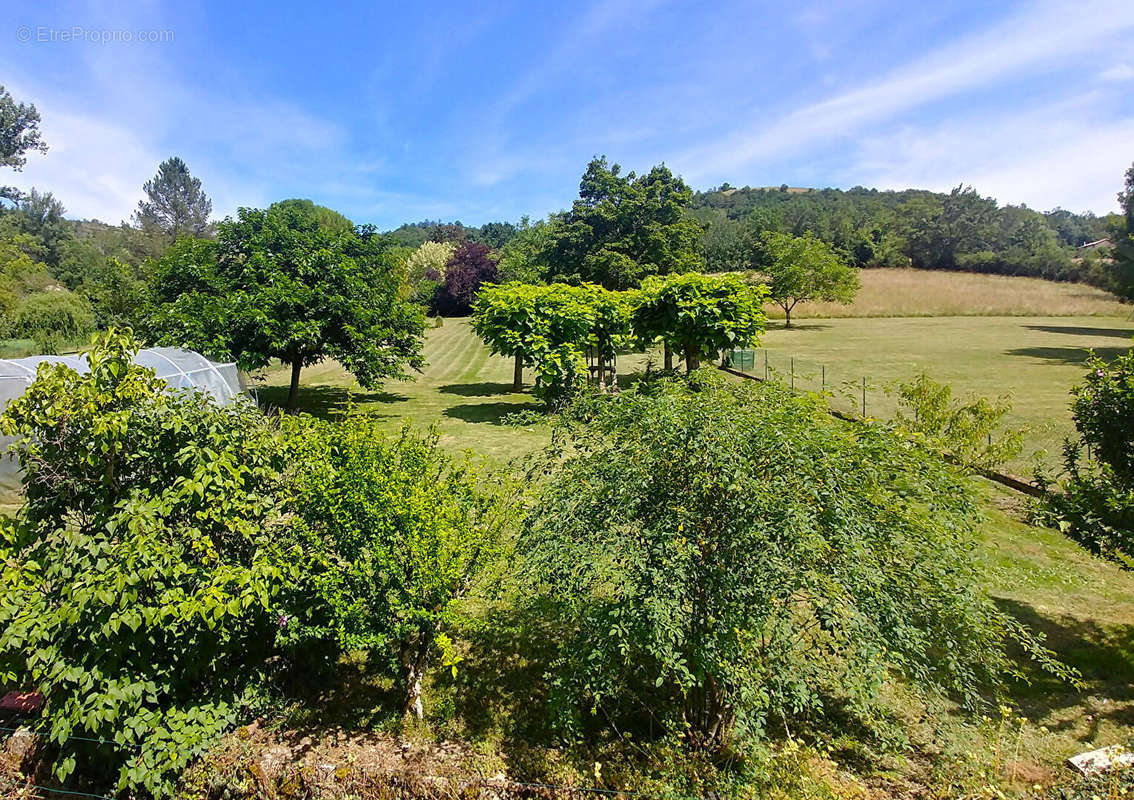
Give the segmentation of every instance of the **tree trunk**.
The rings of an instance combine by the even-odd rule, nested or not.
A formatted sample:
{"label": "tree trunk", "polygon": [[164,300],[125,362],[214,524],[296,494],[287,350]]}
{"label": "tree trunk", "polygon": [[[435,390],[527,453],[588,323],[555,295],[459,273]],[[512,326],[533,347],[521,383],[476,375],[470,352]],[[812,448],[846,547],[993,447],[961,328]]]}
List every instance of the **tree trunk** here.
{"label": "tree trunk", "polygon": [[664,345],[664,368],[667,372],[673,369],[673,354],[668,341]]}
{"label": "tree trunk", "polygon": [[427,667],[433,638],[433,634],[423,634],[424,638],[418,642],[404,641],[400,649],[400,658],[403,683],[405,693],[402,706],[403,716],[412,714],[420,720],[423,716],[422,688],[421,682]]}
{"label": "tree trunk", "polygon": [[405,670],[406,692],[403,704],[403,715],[412,715],[418,719],[423,719],[423,709],[421,683],[421,675],[415,664],[408,664]]}
{"label": "tree trunk", "polygon": [[288,413],[294,413],[296,408],[299,383],[302,366],[302,359],[297,357],[292,364],[291,380],[286,409]]}
{"label": "tree trunk", "polygon": [[791,317],[791,312],[792,308],[788,306],[783,306],[785,313],[785,328],[792,328]]}
{"label": "tree trunk", "polygon": [[519,393],[523,391],[523,362],[521,354],[517,353],[515,356],[513,383],[513,392]]}
{"label": "tree trunk", "polygon": [[700,355],[699,348],[694,344],[690,343],[686,343],[684,347],[684,351],[687,373],[690,373],[699,368],[700,364]]}

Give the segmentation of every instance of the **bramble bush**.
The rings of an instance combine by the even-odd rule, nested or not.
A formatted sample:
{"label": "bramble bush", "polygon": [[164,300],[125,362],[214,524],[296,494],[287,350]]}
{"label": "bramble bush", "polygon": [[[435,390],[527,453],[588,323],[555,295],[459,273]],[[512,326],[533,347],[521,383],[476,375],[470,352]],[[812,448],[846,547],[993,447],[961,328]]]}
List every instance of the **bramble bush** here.
{"label": "bramble bush", "polygon": [[641,383],[634,390],[606,399],[587,398],[581,413],[564,415],[564,428],[532,475],[546,475],[539,499],[526,518],[519,542],[528,579],[558,605],[567,635],[551,675],[556,716],[568,731],[582,732],[592,719],[643,735],[667,732],[710,752],[741,741],[755,741],[779,724],[818,725],[849,711],[868,724],[882,713],[880,688],[896,674],[931,696],[949,696],[973,708],[1016,667],[1005,646],[1017,645],[1047,669],[1067,675],[1031,633],[997,607],[980,587],[973,532],[979,518],[977,498],[961,472],[882,426],[851,426],[830,418],[820,398],[796,396],[777,384],[736,384],[706,368],[691,382],[672,379]]}
{"label": "bramble bush", "polygon": [[[1125,568],[1134,568],[1134,351],[1108,362],[1092,355],[1087,362],[1088,369],[1083,383],[1074,388],[1071,408],[1079,439],[1066,441],[1064,451],[1065,479],[1056,485],[1041,474],[1041,482],[1050,490],[1038,511],[1039,521],[1055,527],[1090,551],[1114,561]],[[1095,462],[1083,461],[1084,447],[1090,448]]]}
{"label": "bramble bush", "polygon": [[333,422],[302,418],[282,423],[291,443],[292,459],[303,466],[296,474],[293,499],[304,553],[300,567],[305,579],[293,596],[294,610],[288,613],[285,640],[300,648],[319,645],[322,652],[334,654],[352,650],[370,650],[371,662],[396,681],[404,697],[403,712],[422,716],[421,678],[440,655],[443,663],[455,668],[455,653],[447,632],[460,613],[460,603],[487,565],[498,555],[507,509],[500,486],[466,462],[454,462],[438,449],[436,431],[420,437],[405,427],[399,436],[390,436],[377,420],[359,415]]}
{"label": "bramble bush", "polygon": [[[287,542],[280,481],[288,470],[275,432],[250,402],[218,407],[205,395],[170,391],[152,372],[131,362],[135,341],[112,332],[94,337],[87,375],[61,365],[44,364],[25,394],[11,403],[0,422],[22,464],[25,502],[14,518],[0,522],[0,564],[5,590],[0,598],[0,673],[7,685],[44,693],[43,733],[59,746],[54,773],[62,781],[79,768],[84,778],[103,776],[120,791],[144,790],[158,797],[172,794],[176,774],[237,719],[237,709],[275,649],[277,595],[295,576],[285,572]],[[107,744],[84,743],[72,736],[106,740]]]}

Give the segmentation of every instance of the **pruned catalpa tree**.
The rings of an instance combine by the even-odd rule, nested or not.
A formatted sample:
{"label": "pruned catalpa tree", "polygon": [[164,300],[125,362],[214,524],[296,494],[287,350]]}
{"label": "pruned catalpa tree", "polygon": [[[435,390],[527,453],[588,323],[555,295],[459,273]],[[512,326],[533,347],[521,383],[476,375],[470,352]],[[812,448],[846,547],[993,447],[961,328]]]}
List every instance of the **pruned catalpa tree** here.
{"label": "pruned catalpa tree", "polygon": [[399,297],[400,282],[393,266],[382,256],[386,243],[370,229],[347,230],[326,225],[295,202],[263,209],[244,209],[219,224],[215,242],[182,237],[156,264],[153,287],[158,306],[150,320],[152,336],[162,343],[195,349],[215,357],[232,359],[245,371],[266,367],[275,358],[292,368],[286,409],[295,410],[301,369],[330,357],[336,359],[366,388],[374,388],[385,378],[408,379],[406,368],[420,369],[425,365],[421,352],[425,316],[421,307]]}
{"label": "pruned catalpa tree", "polygon": [[637,337],[646,343],[661,339],[667,349],[683,353],[688,373],[697,370],[704,355],[753,345],[765,329],[766,319],[762,306],[767,293],[766,287],[747,284],[735,275],[705,275],[698,272],[664,277],[652,277],[643,282],[640,299],[634,314],[634,330]]}

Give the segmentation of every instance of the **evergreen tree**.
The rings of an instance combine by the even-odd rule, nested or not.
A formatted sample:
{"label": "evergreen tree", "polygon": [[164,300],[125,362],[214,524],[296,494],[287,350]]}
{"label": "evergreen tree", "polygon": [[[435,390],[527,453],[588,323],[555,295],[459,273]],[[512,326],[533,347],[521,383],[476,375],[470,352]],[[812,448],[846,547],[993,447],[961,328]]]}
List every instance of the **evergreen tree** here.
{"label": "evergreen tree", "polygon": [[212,203],[202,190],[200,178],[193,178],[184,160],[174,156],[161,163],[154,178],[144,184],[146,199],[139,201],[135,219],[138,226],[147,231],[159,230],[172,239],[183,233],[201,237],[207,229]]}

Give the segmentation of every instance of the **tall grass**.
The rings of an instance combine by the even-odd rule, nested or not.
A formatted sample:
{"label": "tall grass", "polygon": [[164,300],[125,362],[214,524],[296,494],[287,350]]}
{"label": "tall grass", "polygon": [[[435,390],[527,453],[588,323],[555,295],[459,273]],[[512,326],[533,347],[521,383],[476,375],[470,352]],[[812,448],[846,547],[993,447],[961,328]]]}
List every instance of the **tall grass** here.
{"label": "tall grass", "polygon": [[[860,271],[862,287],[854,302],[846,306],[834,303],[801,303],[793,312],[793,318],[943,316],[1126,316],[1134,312],[1134,306],[1121,303],[1107,291],[1084,284],[1055,282],[1037,278],[909,269],[871,269]],[[766,310],[772,318],[783,318],[782,310],[771,304]]]}

